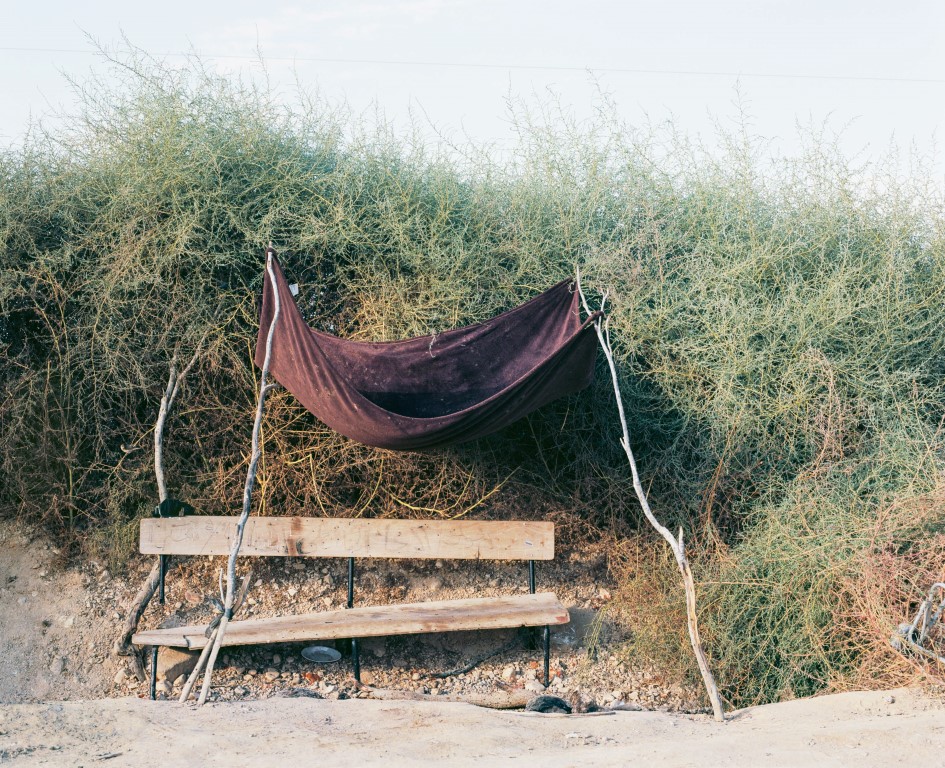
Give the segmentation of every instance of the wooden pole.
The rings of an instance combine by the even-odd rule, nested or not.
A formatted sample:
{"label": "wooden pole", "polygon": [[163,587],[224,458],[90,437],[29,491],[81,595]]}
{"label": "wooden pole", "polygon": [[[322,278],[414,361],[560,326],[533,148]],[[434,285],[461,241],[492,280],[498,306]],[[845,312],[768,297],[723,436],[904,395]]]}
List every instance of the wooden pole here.
{"label": "wooden pole", "polygon": [[[630,466],[634,490],[646,518],[653,528],[666,540],[674,555],[683,580],[686,601],[688,629],[691,643],[716,720],[724,721],[725,713],[719,692],[704,651],[698,627],[696,597],[694,581],[686,555],[682,527],[677,538],[657,520],[651,509],[640,480],[634,455],[630,446],[629,434],[609,332],[609,318],[602,324],[599,317],[594,324],[595,330],[609,366],[622,428],[620,441]],[[580,283],[580,269],[577,273],[577,288],[586,312],[592,314]],[[607,298],[606,292],[601,302],[602,311]]]}
{"label": "wooden pole", "polygon": [[267,334],[264,360],[261,373],[260,388],[252,436],[252,452],[243,493],[243,508],[230,554],[228,559],[226,593],[224,601],[224,613],[217,628],[209,656],[206,660],[206,670],[201,691],[197,704],[201,707],[206,701],[210,690],[213,670],[229,621],[232,617],[236,591],[236,560],[241,546],[244,529],[251,510],[252,495],[258,465],[261,455],[260,434],[266,394],[275,385],[267,382],[274,332],[281,310],[280,298],[272,264],[274,252],[271,244],[267,250],[267,272],[271,283],[275,305],[274,313]]}
{"label": "wooden pole", "polygon": [[[198,342],[191,360],[179,374],[177,368],[178,354],[176,350],[170,362],[168,380],[160,405],[154,428],[154,466],[157,485],[159,502],[164,502],[168,497],[164,468],[163,441],[166,422],[184,379],[199,357],[206,335]],[[132,636],[136,630],[141,617],[154,594],[160,581],[160,562],[156,562],[129,607],[121,634],[114,644],[114,652],[119,655],[130,655],[135,659],[135,673],[141,683],[145,678],[143,666],[130,642]]]}

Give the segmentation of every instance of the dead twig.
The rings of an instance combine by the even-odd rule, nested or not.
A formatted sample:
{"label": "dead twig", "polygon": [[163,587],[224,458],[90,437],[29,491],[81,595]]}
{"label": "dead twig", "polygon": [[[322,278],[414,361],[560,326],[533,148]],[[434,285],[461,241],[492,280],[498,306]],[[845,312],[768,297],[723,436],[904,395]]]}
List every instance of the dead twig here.
{"label": "dead twig", "polygon": [[[651,526],[666,540],[674,555],[683,580],[686,601],[688,628],[691,643],[716,720],[725,721],[724,709],[719,692],[704,651],[698,625],[694,579],[686,556],[682,527],[677,539],[653,514],[640,480],[634,455],[630,446],[629,434],[609,331],[609,319],[602,322],[599,316],[594,322],[595,331],[609,366],[622,430],[620,441],[629,463],[635,492],[642,510]],[[579,267],[577,273],[577,289],[586,312],[593,315],[581,286]],[[601,302],[601,311],[608,296],[605,292]]]}
{"label": "dead twig", "polygon": [[[163,440],[166,421],[185,378],[196,362],[201,352],[206,333],[198,342],[190,360],[180,373],[177,372],[178,351],[174,352],[169,367],[168,381],[161,401],[154,429],[154,466],[158,492],[159,502],[164,502],[168,497],[164,471]],[[160,582],[160,562],[156,562],[149,573],[130,606],[123,625],[121,634],[114,644],[113,650],[117,655],[130,656],[135,658],[134,672],[140,683],[145,681],[144,667],[130,641],[139,624],[140,620]]]}
{"label": "dead twig", "polygon": [[281,310],[280,298],[274,274],[272,262],[275,253],[271,245],[267,250],[267,271],[273,292],[274,302],[274,313],[267,334],[264,360],[261,373],[260,387],[252,436],[252,454],[247,473],[243,496],[243,508],[228,561],[227,570],[227,581],[223,615],[218,626],[210,654],[207,660],[202,689],[197,703],[199,707],[204,704],[209,693],[214,665],[225,635],[228,623],[232,617],[235,597],[236,561],[241,545],[245,526],[251,510],[252,494],[255,482],[257,469],[261,454],[260,440],[262,419],[266,394],[275,384],[267,384],[274,332]]}

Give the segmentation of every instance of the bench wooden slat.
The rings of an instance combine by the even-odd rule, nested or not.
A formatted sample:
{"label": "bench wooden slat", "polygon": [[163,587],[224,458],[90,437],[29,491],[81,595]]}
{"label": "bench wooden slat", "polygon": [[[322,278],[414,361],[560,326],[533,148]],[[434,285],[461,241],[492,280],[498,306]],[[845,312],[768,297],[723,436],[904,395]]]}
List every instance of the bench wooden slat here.
{"label": "bench wooden slat", "polygon": [[[549,560],[554,558],[554,524],[544,521],[442,521],[286,517],[253,517],[248,520],[240,552],[247,556],[277,556],[477,559],[511,560]],[[142,554],[229,555],[238,517],[193,516],[177,518],[147,518],[140,521],[140,550]]]}
{"label": "bench wooden slat", "polygon": [[[563,624],[569,621],[569,613],[552,592],[520,595],[353,608],[291,616],[231,621],[221,643],[225,646],[411,634],[433,632],[490,629]],[[207,644],[204,625],[142,631],[133,636],[132,642],[137,645],[157,645],[200,649]]]}

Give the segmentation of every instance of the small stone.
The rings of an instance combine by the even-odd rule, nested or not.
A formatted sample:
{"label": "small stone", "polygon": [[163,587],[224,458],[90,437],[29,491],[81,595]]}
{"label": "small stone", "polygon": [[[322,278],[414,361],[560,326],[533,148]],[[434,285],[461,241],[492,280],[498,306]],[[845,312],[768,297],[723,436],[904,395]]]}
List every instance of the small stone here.
{"label": "small stone", "polygon": [[50,665],[50,671],[54,674],[62,674],[65,668],[66,661],[65,657],[60,656],[53,659]]}
{"label": "small stone", "polygon": [[545,687],[541,682],[536,679],[532,679],[525,682],[524,689],[529,692],[542,693],[545,691]]}
{"label": "small stone", "polygon": [[155,687],[156,694],[161,695],[168,696],[171,692],[171,687],[170,683],[166,680],[159,680]]}
{"label": "small stone", "polygon": [[263,584],[263,580],[261,579],[256,579],[258,580],[254,583],[254,587],[261,587]]}
{"label": "small stone", "polygon": [[272,665],[277,666],[281,663],[282,659],[282,658],[280,654],[273,654],[272,659]]}
{"label": "small stone", "polygon": [[414,672],[410,678],[414,681],[418,681],[422,678],[419,672]]}
{"label": "small stone", "polygon": [[114,677],[114,683],[116,686],[120,686],[124,684],[127,675],[126,671],[122,666],[116,673]]}
{"label": "small stone", "polygon": [[121,615],[117,612],[113,612],[112,617],[112,619],[117,621],[121,619]]}
{"label": "small stone", "polygon": [[18,598],[18,601],[17,601],[19,605],[26,605],[28,601],[28,600],[25,596],[23,597]]}
{"label": "small stone", "polygon": [[438,569],[442,569],[444,564],[443,561],[439,559],[435,561],[435,567]]}
{"label": "small stone", "polygon": [[184,598],[186,602],[192,605],[197,605],[203,602],[203,597],[198,591],[187,589],[184,593]]}
{"label": "small stone", "polygon": [[891,704],[895,703],[896,699],[893,695],[887,695],[884,700],[887,704]]}
{"label": "small stone", "polygon": [[291,598],[295,597],[298,593],[298,589],[294,587],[290,587],[287,591],[287,595]]}
{"label": "small stone", "polygon": [[374,676],[371,672],[365,671],[361,671],[361,680],[362,684],[370,686],[374,684],[375,680]]}
{"label": "small stone", "polygon": [[73,615],[71,615],[62,622],[63,627],[70,630],[74,626],[76,617]]}
{"label": "small stone", "polygon": [[187,676],[182,674],[176,678],[173,682],[174,687],[182,687],[187,680]]}
{"label": "small stone", "polygon": [[515,667],[512,665],[507,665],[502,671],[501,676],[503,680],[507,682],[512,680],[515,676]]}
{"label": "small stone", "polygon": [[170,680],[175,680],[182,675],[188,675],[194,669],[199,658],[200,653],[172,647],[162,647],[159,651],[157,669],[158,678],[164,678]]}
{"label": "small stone", "polygon": [[248,676],[251,677],[258,675],[258,670],[254,669],[249,669],[247,673]]}
{"label": "small stone", "polygon": [[263,677],[266,682],[271,683],[278,679],[279,679],[280,674],[276,669],[268,668],[264,674]]}
{"label": "small stone", "polygon": [[329,694],[335,692],[337,689],[337,685],[325,683],[322,685],[322,689],[324,692]]}

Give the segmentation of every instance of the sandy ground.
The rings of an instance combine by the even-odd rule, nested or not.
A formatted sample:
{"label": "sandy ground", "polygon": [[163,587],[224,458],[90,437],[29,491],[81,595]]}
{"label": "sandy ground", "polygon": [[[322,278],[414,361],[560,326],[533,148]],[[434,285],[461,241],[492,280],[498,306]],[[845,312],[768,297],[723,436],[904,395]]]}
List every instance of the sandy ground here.
{"label": "sandy ground", "polygon": [[848,693],[743,710],[732,714],[729,721],[719,725],[706,716],[647,712],[619,712],[608,715],[554,716],[487,710],[463,704],[347,700],[275,699],[254,702],[209,704],[200,710],[170,702],[151,702],[135,698],[5,706],[0,709],[0,764],[68,766],[176,766],[397,765],[438,764],[454,766],[477,765],[625,766],[631,764],[670,766],[891,766],[899,763],[928,767],[945,765],[945,704],[907,689],[890,692]]}

